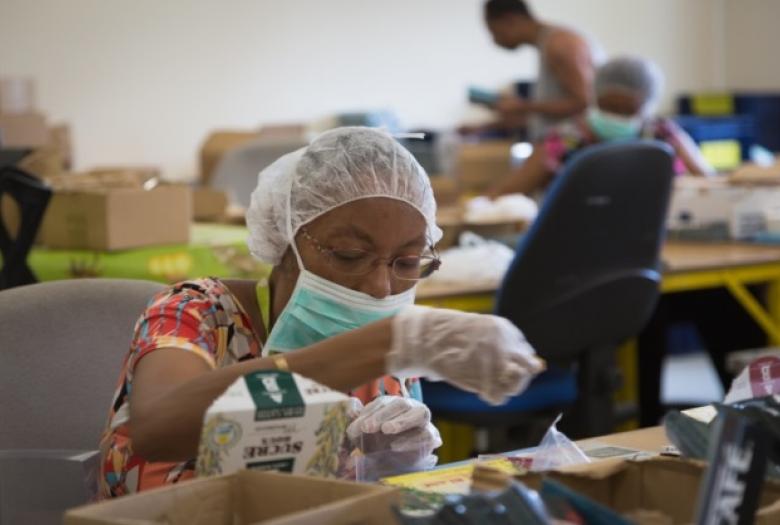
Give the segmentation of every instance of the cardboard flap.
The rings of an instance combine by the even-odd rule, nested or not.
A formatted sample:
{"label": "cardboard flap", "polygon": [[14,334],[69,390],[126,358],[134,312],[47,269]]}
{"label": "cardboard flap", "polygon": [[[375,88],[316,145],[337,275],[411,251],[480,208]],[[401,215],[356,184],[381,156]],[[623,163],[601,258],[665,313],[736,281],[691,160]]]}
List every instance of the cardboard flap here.
{"label": "cardboard flap", "polygon": [[294,476],[273,472],[260,472],[248,470],[242,470],[235,475],[235,487],[237,491],[236,508],[240,510],[240,515],[249,523],[302,511],[330,504],[346,498],[350,498],[365,494],[370,494],[380,491],[382,487],[363,485],[329,479],[323,479],[306,476]]}
{"label": "cardboard flap", "polygon": [[627,465],[625,458],[610,458],[601,461],[572,465],[557,469],[550,472],[578,476],[590,479],[597,480],[604,479],[614,475],[626,469]]}

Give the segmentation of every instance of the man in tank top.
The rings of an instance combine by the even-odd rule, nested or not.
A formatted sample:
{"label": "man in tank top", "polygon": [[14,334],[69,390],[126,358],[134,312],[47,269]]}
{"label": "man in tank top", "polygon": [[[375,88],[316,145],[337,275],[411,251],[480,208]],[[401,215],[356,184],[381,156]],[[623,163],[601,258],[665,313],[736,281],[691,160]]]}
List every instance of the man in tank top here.
{"label": "man in tank top", "polygon": [[515,94],[502,95],[495,107],[500,120],[493,127],[512,128],[527,127],[530,140],[534,141],[544,136],[547,130],[583,113],[588,106],[595,67],[602,61],[602,53],[599,47],[579,33],[570,29],[547,23],[536,18],[524,0],[488,0],[484,6],[485,21],[495,43],[502,48],[512,50],[528,45],[535,47],[539,53],[539,71],[530,99],[525,99]]}

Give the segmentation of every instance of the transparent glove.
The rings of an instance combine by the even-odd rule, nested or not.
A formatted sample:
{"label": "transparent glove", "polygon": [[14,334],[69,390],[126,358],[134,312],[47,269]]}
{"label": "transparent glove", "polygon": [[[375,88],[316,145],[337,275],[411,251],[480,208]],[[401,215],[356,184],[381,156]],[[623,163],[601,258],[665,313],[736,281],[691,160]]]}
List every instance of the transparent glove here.
{"label": "transparent glove", "polygon": [[431,422],[431,413],[427,406],[417,400],[396,396],[380,396],[367,405],[347,428],[347,434],[350,440],[357,443],[361,436],[368,434],[385,437],[385,448],[398,452],[424,451],[424,455],[429,455],[435,449],[443,444],[439,432]]}
{"label": "transparent glove", "polygon": [[535,352],[523,335],[509,320],[496,316],[411,305],[405,307],[393,318],[391,350],[386,357],[387,372],[398,377],[423,376],[430,380],[445,380],[465,390],[476,393],[482,400],[495,405],[502,404],[507,398],[518,394],[526,388],[534,376],[545,369],[544,361],[535,356]]}

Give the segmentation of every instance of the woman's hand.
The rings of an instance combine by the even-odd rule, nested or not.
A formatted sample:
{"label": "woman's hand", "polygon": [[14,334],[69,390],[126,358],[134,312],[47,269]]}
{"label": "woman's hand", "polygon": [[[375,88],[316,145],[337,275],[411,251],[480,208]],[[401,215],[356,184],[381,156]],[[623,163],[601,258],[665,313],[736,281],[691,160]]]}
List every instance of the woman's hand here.
{"label": "woman's hand", "polygon": [[535,352],[518,328],[507,319],[496,316],[411,305],[406,307],[393,318],[393,329],[391,350],[387,357],[387,372],[397,376],[422,376],[432,380],[445,380],[465,390],[476,393],[485,401],[496,405],[504,403],[507,398],[518,394],[526,388],[534,376],[545,369],[544,361],[535,356]]}
{"label": "woman's hand", "polygon": [[416,469],[432,468],[438,459],[431,453],[442,444],[440,434],[432,423],[430,410],[422,403],[413,399],[396,396],[380,396],[364,407],[347,428],[347,435],[353,445],[359,448],[366,454],[383,451],[389,451],[409,455],[408,462],[413,462]]}

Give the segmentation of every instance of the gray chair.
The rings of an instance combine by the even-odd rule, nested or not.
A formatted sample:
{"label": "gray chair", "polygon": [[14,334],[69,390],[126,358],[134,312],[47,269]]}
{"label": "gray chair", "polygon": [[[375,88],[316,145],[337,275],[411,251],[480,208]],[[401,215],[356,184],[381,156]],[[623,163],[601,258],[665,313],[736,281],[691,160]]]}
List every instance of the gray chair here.
{"label": "gray chair", "polygon": [[217,165],[210,183],[212,187],[225,191],[231,203],[247,208],[250,203],[250,197],[257,184],[257,177],[261,170],[268,166],[280,157],[307,145],[305,138],[287,138],[281,139],[259,138],[234,149],[224,155]]}
{"label": "gray chair", "polygon": [[[77,451],[94,451],[97,447],[124,357],[128,350],[134,324],[151,297],[163,288],[162,284],[138,280],[85,279],[41,283],[0,291],[0,447],[0,524],[28,522],[49,523],[60,519],[59,512],[65,508],[84,502],[91,488],[85,489],[86,477],[93,476],[97,458],[95,454],[77,454]],[[74,461],[89,461],[89,465],[73,465]]]}

